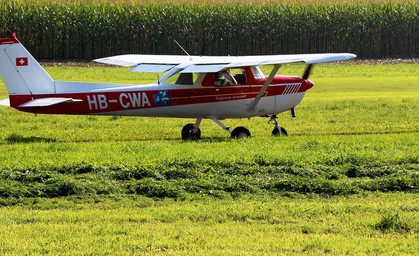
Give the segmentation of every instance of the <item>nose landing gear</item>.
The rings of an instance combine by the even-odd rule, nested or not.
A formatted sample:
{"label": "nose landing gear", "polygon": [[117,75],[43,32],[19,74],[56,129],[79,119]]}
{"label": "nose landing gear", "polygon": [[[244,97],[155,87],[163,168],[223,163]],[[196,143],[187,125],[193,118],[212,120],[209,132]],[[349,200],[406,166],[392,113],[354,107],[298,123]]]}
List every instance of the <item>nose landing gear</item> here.
{"label": "nose landing gear", "polygon": [[285,129],[285,128],[279,126],[276,115],[272,115],[269,121],[267,122],[270,124],[274,124],[275,126],[275,127],[272,132],[272,135],[275,136],[286,136],[288,135],[286,130]]}

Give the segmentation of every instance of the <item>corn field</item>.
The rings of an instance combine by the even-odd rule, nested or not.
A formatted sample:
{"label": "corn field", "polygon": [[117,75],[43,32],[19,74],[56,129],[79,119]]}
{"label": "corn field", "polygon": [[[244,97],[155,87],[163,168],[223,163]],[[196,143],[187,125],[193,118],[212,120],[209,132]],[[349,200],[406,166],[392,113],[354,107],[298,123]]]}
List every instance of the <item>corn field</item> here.
{"label": "corn field", "polygon": [[18,38],[36,58],[53,60],[72,59],[81,59],[85,60],[112,55],[128,53],[159,54],[183,54],[182,50],[173,42],[177,41],[192,55],[241,55],[340,52],[351,52],[357,54],[360,58],[419,57],[419,2],[320,3],[316,4],[310,3],[206,3],[202,4],[182,2],[177,3],[171,2],[144,3],[138,2],[113,4],[104,2],[92,3],[77,2],[69,3],[22,1],[11,1],[7,0],[0,3],[0,37],[10,37],[12,32],[16,32]]}

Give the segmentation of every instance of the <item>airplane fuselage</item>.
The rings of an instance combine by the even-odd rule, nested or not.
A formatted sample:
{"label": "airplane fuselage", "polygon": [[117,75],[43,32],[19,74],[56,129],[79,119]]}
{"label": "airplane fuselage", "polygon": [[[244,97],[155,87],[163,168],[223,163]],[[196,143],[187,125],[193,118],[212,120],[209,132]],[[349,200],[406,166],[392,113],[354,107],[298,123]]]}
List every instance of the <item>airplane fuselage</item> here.
{"label": "airplane fuselage", "polygon": [[[121,115],[134,116],[191,118],[213,116],[219,118],[240,118],[276,114],[293,108],[301,101],[305,94],[313,85],[310,81],[298,77],[284,76],[276,76],[255,111],[248,111],[248,107],[259,91],[264,81],[262,78],[256,85],[212,86],[160,84],[141,85],[70,82],[55,81],[55,94],[23,95],[10,95],[10,105],[19,110],[27,112],[47,114],[104,115]],[[53,97],[73,98],[80,101],[69,104],[61,104],[43,107],[22,107],[21,105],[34,99]]]}

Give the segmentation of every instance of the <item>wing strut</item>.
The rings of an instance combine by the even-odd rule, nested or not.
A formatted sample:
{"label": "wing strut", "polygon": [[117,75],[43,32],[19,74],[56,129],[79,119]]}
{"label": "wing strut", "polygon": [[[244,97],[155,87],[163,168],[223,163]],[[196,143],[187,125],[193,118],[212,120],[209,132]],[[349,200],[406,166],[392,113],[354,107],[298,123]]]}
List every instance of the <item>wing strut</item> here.
{"label": "wing strut", "polygon": [[256,106],[260,100],[275,76],[281,66],[281,64],[275,64],[268,78],[265,82],[264,84],[255,98],[251,105],[248,109],[249,112],[253,112],[255,110]]}

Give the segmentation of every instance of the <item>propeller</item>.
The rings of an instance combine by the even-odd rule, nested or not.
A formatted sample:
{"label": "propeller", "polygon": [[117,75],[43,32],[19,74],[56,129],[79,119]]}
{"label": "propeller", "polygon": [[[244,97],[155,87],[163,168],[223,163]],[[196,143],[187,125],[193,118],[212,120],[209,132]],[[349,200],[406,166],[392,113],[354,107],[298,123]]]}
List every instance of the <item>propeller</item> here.
{"label": "propeller", "polygon": [[[304,72],[303,76],[301,77],[305,80],[307,80],[308,79],[313,66],[313,64],[308,64],[305,71]],[[295,108],[291,108],[291,113],[292,117],[296,117],[296,115]],[[312,88],[310,87],[313,86],[312,82],[310,82],[311,84],[312,85],[308,88]]]}
{"label": "propeller", "polygon": [[307,80],[310,74],[313,64],[308,64],[306,69],[302,77],[303,79]]}

